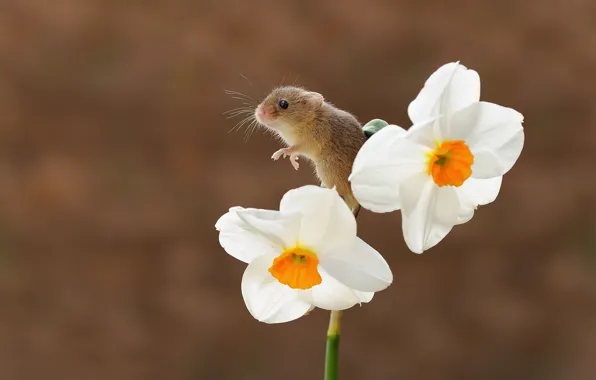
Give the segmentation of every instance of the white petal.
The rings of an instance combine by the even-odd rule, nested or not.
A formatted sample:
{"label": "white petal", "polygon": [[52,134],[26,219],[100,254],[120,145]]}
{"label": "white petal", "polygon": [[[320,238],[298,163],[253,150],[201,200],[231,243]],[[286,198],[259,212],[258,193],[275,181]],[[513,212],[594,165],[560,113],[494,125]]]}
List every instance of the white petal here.
{"label": "white petal", "polygon": [[497,176],[506,174],[516,162],[520,155],[523,148],[525,137],[523,130],[518,130],[508,141],[504,142],[501,147],[492,146],[493,152],[486,150],[478,151],[475,155],[475,160],[472,169],[472,176],[476,178],[491,178]]}
{"label": "white petal", "polygon": [[456,225],[460,225],[466,223],[471,220],[474,215],[475,211],[475,207],[471,206],[466,206],[462,205],[461,204],[460,209],[456,223]]}
{"label": "white petal", "polygon": [[244,273],[241,286],[243,297],[248,310],[254,318],[262,322],[269,323],[281,323],[291,321],[300,318],[311,308],[311,304],[306,301],[300,296],[300,292],[278,282],[267,270],[271,265],[275,256],[266,255],[258,258],[249,264]]}
{"label": "white petal", "polygon": [[413,252],[420,253],[432,247],[442,240],[450,231],[457,221],[460,208],[460,204],[455,190],[451,186],[438,187],[427,174],[411,177],[400,186],[402,200],[402,227],[406,243]]}
{"label": "white petal", "polygon": [[356,291],[339,282],[321,268],[318,269],[322,279],[322,283],[312,288],[311,291],[312,302],[316,307],[327,310],[344,310],[352,307],[357,304],[369,302],[371,300],[374,293],[368,292],[370,293]]}
{"label": "white petal", "polygon": [[364,303],[368,303],[373,299],[375,292],[365,292],[353,290],[357,297],[358,297],[359,303],[359,304]]}
{"label": "white petal", "polygon": [[424,147],[428,150],[433,150],[436,148],[437,142],[443,140],[442,130],[445,129],[441,126],[448,121],[446,116],[438,116],[415,124],[409,128],[406,135],[407,139],[420,146]]}
{"label": "white petal", "polygon": [[296,244],[300,230],[300,225],[302,216],[297,213],[282,213],[278,211],[270,210],[248,209],[237,210],[238,217],[246,224],[246,228],[255,233],[260,234],[277,246],[282,247],[288,247]]}
{"label": "white petal", "polygon": [[473,70],[469,70],[458,62],[453,62],[442,66],[429,77],[424,86],[414,101],[411,102],[408,108],[408,113],[410,118],[413,123],[418,123],[426,119],[443,114],[450,114],[471,104],[478,101],[480,97],[480,79],[477,72]]}
{"label": "white petal", "polygon": [[394,125],[388,125],[372,136],[368,139],[359,151],[355,159],[352,169],[352,175],[365,169],[372,165],[384,164],[388,162],[393,163],[396,158],[392,149],[390,148],[394,145],[395,141],[404,136],[407,132],[401,127]]}
{"label": "white petal", "polygon": [[339,195],[335,189],[328,189],[311,185],[288,191],[281,200],[280,211],[284,213],[302,213],[302,221],[298,241],[302,244],[317,251],[329,249],[341,249],[356,236],[356,221],[351,211]]}
{"label": "white petal", "polygon": [[499,193],[502,182],[502,176],[500,176],[487,179],[468,178],[461,186],[455,189],[462,204],[472,204],[473,206],[484,205],[491,203],[495,200]]}
{"label": "white petal", "polygon": [[357,155],[354,164],[352,173],[349,178],[354,195],[362,207],[378,213],[394,211],[400,208],[399,191],[399,183],[404,179],[418,172],[424,171],[425,148],[412,142],[404,137],[408,134],[402,129],[396,126],[387,126],[375,134],[366,142]]}
{"label": "white petal", "polygon": [[474,155],[474,163],[472,167],[472,177],[484,179],[502,175],[511,169],[521,153],[524,144],[523,115],[513,109],[486,102],[478,102],[454,114],[452,120],[452,124],[457,124],[466,129],[472,126],[472,131],[465,140]]}
{"label": "white petal", "polygon": [[499,176],[488,179],[483,179],[469,178],[464,182],[462,186],[455,188],[457,194],[461,205],[459,214],[457,224],[464,224],[472,218],[476,208],[480,205],[485,205],[494,201],[498,195],[502,182],[502,176]]}
{"label": "white petal", "polygon": [[240,207],[233,207],[217,221],[215,226],[219,232],[219,242],[226,252],[237,259],[247,263],[250,262],[260,255],[280,253],[282,248],[264,235],[255,230],[248,225],[237,215],[237,211],[244,210]]}
{"label": "white petal", "polygon": [[320,261],[319,266],[328,273],[343,284],[357,290],[367,292],[374,292],[382,290],[388,287],[393,282],[393,275],[387,263],[381,255],[373,248],[367,244],[360,238],[355,238],[350,249],[340,251],[326,252],[318,257]]}

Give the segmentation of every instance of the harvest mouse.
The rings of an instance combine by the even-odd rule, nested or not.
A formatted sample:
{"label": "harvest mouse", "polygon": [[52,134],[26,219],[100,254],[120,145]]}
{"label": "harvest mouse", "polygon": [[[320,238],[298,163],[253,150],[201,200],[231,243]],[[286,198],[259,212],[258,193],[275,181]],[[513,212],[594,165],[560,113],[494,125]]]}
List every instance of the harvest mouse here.
{"label": "harvest mouse", "polygon": [[321,94],[297,87],[291,86],[283,86],[274,89],[256,108],[255,115],[257,121],[279,136],[289,146],[276,151],[272,156],[273,160],[288,156],[293,167],[298,171],[299,165],[297,161],[300,155],[311,160],[314,165],[317,175],[326,188],[336,187],[339,195],[343,197],[349,207],[355,211],[359,210],[358,202],[354,197],[348,179],[356,155],[364,143],[366,138],[359,121],[351,114],[335,107],[324,99]]}

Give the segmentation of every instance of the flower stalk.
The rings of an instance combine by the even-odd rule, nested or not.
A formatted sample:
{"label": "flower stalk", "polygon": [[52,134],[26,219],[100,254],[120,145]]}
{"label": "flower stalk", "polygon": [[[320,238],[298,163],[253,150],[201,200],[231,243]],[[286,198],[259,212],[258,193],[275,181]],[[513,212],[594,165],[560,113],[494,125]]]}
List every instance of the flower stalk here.
{"label": "flower stalk", "polygon": [[331,311],[329,325],[327,333],[326,349],[325,372],[324,380],[338,380],[338,364],[339,352],[340,332],[342,313],[342,311]]}
{"label": "flower stalk", "polygon": [[[343,311],[335,310],[330,313],[329,327],[328,325],[326,344],[325,373],[324,380],[338,380],[338,375],[339,345],[340,341],[341,322]],[[358,207],[352,210],[353,213],[356,219],[361,208],[359,205]]]}

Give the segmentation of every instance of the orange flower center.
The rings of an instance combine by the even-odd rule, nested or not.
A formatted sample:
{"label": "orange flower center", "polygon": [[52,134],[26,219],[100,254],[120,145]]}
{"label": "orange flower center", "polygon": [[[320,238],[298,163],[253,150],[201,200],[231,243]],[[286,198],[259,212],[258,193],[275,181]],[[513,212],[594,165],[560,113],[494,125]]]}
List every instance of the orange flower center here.
{"label": "orange flower center", "polygon": [[429,155],[428,170],[428,174],[432,176],[435,183],[440,187],[448,185],[453,186],[460,186],[471,176],[472,172],[471,167],[474,161],[474,157],[469,148],[461,139],[454,141],[447,141],[437,145],[437,148]]}
{"label": "orange flower center", "polygon": [[285,250],[281,255],[274,259],[272,266],[268,269],[269,273],[281,283],[289,286],[294,289],[309,289],[321,283],[322,279],[318,271],[318,267],[319,261],[315,253],[309,250],[299,247],[296,247]]}

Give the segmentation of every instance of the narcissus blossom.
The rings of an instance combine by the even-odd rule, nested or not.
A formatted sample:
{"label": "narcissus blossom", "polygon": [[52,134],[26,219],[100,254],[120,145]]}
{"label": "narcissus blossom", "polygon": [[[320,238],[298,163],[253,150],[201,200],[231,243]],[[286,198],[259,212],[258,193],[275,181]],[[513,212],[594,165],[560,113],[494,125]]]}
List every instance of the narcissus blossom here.
{"label": "narcissus blossom", "polygon": [[217,221],[216,226],[220,233],[219,241],[228,254],[248,264],[242,279],[241,288],[245,304],[254,318],[265,323],[279,323],[294,320],[302,316],[314,307],[330,310],[344,310],[357,304],[369,302],[373,297],[374,292],[388,288],[393,278],[389,266],[379,253],[356,236],[356,220],[349,208],[334,189],[327,189],[314,186],[306,186],[287,192],[282,198],[279,211],[273,210],[246,209],[241,207],[233,207]]}
{"label": "narcissus blossom", "polygon": [[500,188],[503,175],[508,172],[517,160],[524,145],[523,117],[518,111],[492,103],[480,102],[480,80],[478,74],[458,63],[450,63],[443,66],[430,76],[418,96],[409,106],[408,113],[414,125],[407,131],[395,125],[385,127],[371,137],[365,144],[357,156],[350,179],[355,196],[362,206],[375,212],[402,211],[402,229],[406,243],[413,252],[420,253],[434,246],[444,238],[456,224],[463,224],[471,219],[477,206],[487,204],[495,200]]}

